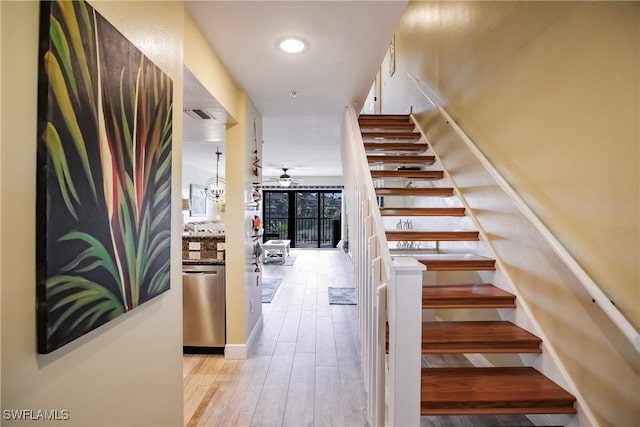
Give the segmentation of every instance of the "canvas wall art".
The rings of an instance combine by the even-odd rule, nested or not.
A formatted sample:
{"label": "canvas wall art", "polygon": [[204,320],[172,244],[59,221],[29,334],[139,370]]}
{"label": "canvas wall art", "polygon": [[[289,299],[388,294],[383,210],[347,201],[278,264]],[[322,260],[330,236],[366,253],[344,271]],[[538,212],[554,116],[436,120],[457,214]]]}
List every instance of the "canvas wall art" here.
{"label": "canvas wall art", "polygon": [[41,2],[38,119],[38,149],[36,214],[37,314],[37,348],[39,353],[48,353],[150,300],[168,290],[170,285],[170,243],[172,128],[172,80],[87,3],[82,1]]}
{"label": "canvas wall art", "polygon": [[206,199],[204,187],[199,185],[194,184],[190,184],[190,207],[191,205],[190,214],[191,217],[205,217],[207,213],[207,199]]}

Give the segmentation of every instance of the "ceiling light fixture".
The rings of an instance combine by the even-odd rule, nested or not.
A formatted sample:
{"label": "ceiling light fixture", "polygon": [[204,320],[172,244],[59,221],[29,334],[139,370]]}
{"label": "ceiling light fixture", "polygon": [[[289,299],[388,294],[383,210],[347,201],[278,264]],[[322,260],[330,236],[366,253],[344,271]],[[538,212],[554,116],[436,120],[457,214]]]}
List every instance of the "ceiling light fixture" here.
{"label": "ceiling light fixture", "polygon": [[281,50],[287,53],[299,53],[305,50],[307,44],[302,40],[298,38],[294,37],[288,37],[283,39],[279,42],[279,46]]}
{"label": "ceiling light fixture", "polygon": [[280,176],[278,181],[281,186],[284,187],[288,187],[292,184],[292,180],[291,177],[287,173],[288,168],[283,168],[284,173]]}

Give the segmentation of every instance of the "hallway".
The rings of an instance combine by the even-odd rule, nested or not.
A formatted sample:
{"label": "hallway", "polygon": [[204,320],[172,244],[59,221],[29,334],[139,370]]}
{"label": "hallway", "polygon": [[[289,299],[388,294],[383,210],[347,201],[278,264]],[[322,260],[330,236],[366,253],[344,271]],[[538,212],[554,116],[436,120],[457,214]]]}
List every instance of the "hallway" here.
{"label": "hallway", "polygon": [[297,257],[293,266],[267,264],[263,266],[263,278],[283,278],[271,304],[263,304],[264,327],[248,361],[225,360],[220,356],[188,355],[184,357],[184,426],[273,426],[277,425],[300,426],[366,426],[365,414],[366,404],[359,355],[357,305],[329,305],[327,287],[353,287],[353,277],[350,259],[339,249],[293,249],[291,255]]}
{"label": "hallway", "polygon": [[[366,395],[364,391],[359,349],[357,305],[329,305],[327,288],[354,286],[351,259],[339,249],[292,249],[290,254],[296,258],[293,266],[285,266],[274,263],[262,265],[263,279],[276,278],[283,279],[271,303],[263,304],[264,327],[249,360],[227,360],[217,355],[185,355],[183,368],[184,390],[184,425],[188,427],[223,426],[312,426],[323,427],[368,426],[366,419]],[[421,427],[532,426],[531,422],[522,416],[482,416],[421,417]],[[440,366],[445,360],[458,366],[471,366],[465,357],[454,355],[424,357],[424,366]]]}

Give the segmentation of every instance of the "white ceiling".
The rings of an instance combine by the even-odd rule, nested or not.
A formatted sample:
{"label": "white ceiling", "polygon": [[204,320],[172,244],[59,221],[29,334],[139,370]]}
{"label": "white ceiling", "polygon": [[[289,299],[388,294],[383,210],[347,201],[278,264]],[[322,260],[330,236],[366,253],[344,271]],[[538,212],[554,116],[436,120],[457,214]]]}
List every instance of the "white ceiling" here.
{"label": "white ceiling", "polygon": [[[245,89],[263,116],[263,176],[276,176],[282,173],[280,168],[289,167],[291,176],[342,176],[339,145],[342,111],[351,103],[362,104],[374,80],[399,20],[406,6],[406,1],[326,1],[186,1],[187,9],[236,83]],[[216,135],[216,121],[197,121],[185,116],[185,163],[195,164],[205,158],[215,159],[215,155],[206,153],[207,149],[215,153],[215,140],[223,135],[225,129],[218,124]],[[185,107],[206,107],[214,112],[220,108],[213,98],[204,90],[187,70],[185,74]],[[278,41],[286,36],[297,36],[308,42],[308,47],[301,55],[286,54],[277,48]],[[290,95],[294,90],[299,94],[295,98]]]}

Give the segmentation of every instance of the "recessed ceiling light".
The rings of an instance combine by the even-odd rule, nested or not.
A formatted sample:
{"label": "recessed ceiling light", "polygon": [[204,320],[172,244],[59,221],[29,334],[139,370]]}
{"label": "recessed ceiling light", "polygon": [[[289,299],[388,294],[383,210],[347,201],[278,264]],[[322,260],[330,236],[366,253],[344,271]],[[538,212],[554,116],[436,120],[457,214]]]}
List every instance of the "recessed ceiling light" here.
{"label": "recessed ceiling light", "polygon": [[302,40],[298,38],[293,37],[289,37],[280,41],[279,45],[280,49],[287,53],[299,53],[306,49],[306,43]]}

